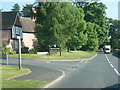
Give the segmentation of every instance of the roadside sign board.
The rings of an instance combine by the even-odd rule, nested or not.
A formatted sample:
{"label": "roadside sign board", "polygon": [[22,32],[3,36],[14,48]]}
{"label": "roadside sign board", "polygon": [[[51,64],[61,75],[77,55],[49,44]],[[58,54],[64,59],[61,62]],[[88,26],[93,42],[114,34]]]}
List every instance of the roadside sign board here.
{"label": "roadside sign board", "polygon": [[50,56],[50,52],[56,52],[54,53],[60,52],[60,57],[61,55],[61,47],[57,45],[49,45],[49,54]]}

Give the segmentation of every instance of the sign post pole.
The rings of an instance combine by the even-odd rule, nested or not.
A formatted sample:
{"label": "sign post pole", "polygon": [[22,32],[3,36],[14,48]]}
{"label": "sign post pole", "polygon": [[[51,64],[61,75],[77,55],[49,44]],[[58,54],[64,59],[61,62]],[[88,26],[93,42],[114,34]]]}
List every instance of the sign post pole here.
{"label": "sign post pole", "polygon": [[6,58],[7,64],[8,66],[8,55],[6,53]]}
{"label": "sign post pole", "polygon": [[18,53],[19,61],[19,69],[23,68],[21,66],[21,37],[19,36],[17,36],[17,38],[19,41],[19,46],[18,44],[19,48],[18,46],[19,50],[19,55]]}
{"label": "sign post pole", "polygon": [[50,55],[50,44],[49,46],[49,57]]}
{"label": "sign post pole", "polygon": [[60,48],[60,57],[61,55],[61,44],[59,50]]}

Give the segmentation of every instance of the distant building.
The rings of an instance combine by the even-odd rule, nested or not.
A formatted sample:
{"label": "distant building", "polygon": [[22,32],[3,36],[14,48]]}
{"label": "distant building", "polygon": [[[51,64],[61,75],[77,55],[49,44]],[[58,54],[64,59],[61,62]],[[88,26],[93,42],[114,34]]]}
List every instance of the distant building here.
{"label": "distant building", "polygon": [[0,26],[0,30],[2,34],[2,38],[1,36],[2,40],[1,38],[2,42],[7,42],[8,43],[8,47],[14,48],[12,49],[14,50],[18,48],[18,43],[16,39],[15,40],[16,36],[12,34],[19,34],[22,38],[22,26],[21,25],[19,16],[17,12],[2,12],[2,18],[1,17],[0,19],[2,19],[1,22],[2,20],[2,26]]}
{"label": "distant building", "polygon": [[37,42],[37,39],[34,34],[35,34],[35,29],[34,31],[35,26],[35,22],[31,20],[31,18],[24,17],[20,17],[20,19],[23,29],[23,41],[22,39],[24,46],[29,47],[30,50],[31,48],[35,47],[34,43]]}
{"label": "distant building", "polygon": [[18,40],[16,39],[17,35],[21,36],[22,37],[21,42],[22,40],[22,47],[29,47],[29,49],[33,48],[34,46],[34,41],[38,40],[35,38],[34,32],[35,22],[31,20],[31,18],[20,17],[18,13],[16,12],[11,11],[9,12],[2,12],[2,18],[0,18],[2,22],[2,26],[0,26],[0,32],[2,33],[2,37],[0,37],[1,38],[0,40],[2,40],[2,42],[6,42],[8,43],[8,47],[10,47],[14,50],[16,50],[18,47]]}

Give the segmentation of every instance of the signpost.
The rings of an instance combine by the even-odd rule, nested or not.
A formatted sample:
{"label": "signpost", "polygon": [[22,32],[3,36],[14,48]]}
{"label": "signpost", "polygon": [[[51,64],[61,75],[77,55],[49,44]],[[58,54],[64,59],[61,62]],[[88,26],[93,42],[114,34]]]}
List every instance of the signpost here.
{"label": "signpost", "polygon": [[8,66],[8,55],[6,53],[6,59],[7,63],[6,63]]}
{"label": "signpost", "polygon": [[49,45],[49,54],[50,56],[50,52],[56,52],[54,53],[59,52],[60,52],[60,57],[61,55],[61,46],[55,45]]}
{"label": "signpost", "polygon": [[18,60],[19,65],[19,69],[21,69],[21,39],[23,39],[23,37],[22,26],[20,26],[14,25],[12,29],[12,39],[16,40],[17,38],[18,42],[18,49],[19,51],[18,58],[19,62]]}
{"label": "signpost", "polygon": [[22,68],[21,63],[21,37],[19,36],[17,36],[18,42],[19,42],[18,47],[19,52],[18,56],[19,60],[19,69],[21,69]]}

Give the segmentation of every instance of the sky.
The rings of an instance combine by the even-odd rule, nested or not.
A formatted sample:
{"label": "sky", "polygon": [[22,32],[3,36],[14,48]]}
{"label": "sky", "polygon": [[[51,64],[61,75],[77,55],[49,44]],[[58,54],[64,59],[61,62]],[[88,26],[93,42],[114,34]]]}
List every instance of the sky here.
{"label": "sky", "polygon": [[[117,19],[118,19],[118,1],[120,1],[120,0],[100,0],[105,4],[106,4],[107,7],[106,12],[106,16],[110,18]],[[3,9],[3,11],[10,11],[11,10],[13,5],[16,3],[18,3],[22,10],[23,5],[29,4],[33,4],[35,0],[3,0],[1,1],[0,2],[1,2],[0,5],[0,9]]]}

